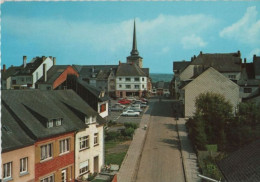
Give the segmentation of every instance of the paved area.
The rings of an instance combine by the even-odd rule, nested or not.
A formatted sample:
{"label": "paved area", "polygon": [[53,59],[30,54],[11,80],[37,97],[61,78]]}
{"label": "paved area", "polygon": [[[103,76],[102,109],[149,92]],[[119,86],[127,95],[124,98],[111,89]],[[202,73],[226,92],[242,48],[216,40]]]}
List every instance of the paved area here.
{"label": "paved area", "polygon": [[121,165],[121,167],[118,174],[118,179],[117,177],[118,182],[130,182],[134,181],[137,171],[143,147],[146,135],[147,130],[143,130],[145,125],[149,125],[150,115],[151,111],[153,107],[153,102],[149,102],[149,106],[143,115],[143,116],[138,129],[136,129],[134,136],[125,158]]}
{"label": "paved area", "polygon": [[188,140],[188,135],[186,129],[186,125],[185,127],[186,120],[183,118],[178,118],[180,119],[176,121],[178,127],[179,137],[180,135],[180,140],[182,151],[183,162],[185,171],[186,181],[189,182],[199,182],[202,180],[196,175],[199,174],[199,168],[197,162],[197,158],[196,154],[193,149],[189,139]]}
{"label": "paved area", "polygon": [[180,148],[176,124],[173,118],[171,107],[172,102],[162,100],[161,102],[156,102],[152,111],[150,121],[149,128],[142,155],[138,172],[136,178],[136,182],[172,182],[174,181],[179,182],[183,182],[185,181],[182,164]]}

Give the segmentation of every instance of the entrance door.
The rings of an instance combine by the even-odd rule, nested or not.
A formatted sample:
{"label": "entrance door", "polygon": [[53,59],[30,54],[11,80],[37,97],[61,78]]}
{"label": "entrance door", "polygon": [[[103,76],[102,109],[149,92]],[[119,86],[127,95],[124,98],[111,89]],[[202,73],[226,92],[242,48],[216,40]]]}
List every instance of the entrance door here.
{"label": "entrance door", "polygon": [[67,172],[65,168],[63,171],[62,169],[61,175],[62,177],[61,178],[62,180],[60,181],[65,182],[67,182]]}
{"label": "entrance door", "polygon": [[94,157],[94,172],[98,173],[99,171],[99,156],[95,156],[97,157]]}

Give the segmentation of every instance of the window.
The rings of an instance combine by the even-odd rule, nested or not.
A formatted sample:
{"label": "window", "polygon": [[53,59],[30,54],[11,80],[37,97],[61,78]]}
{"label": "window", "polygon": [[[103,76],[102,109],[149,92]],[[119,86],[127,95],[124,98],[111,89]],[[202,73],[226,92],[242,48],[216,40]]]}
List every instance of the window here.
{"label": "window", "polygon": [[228,75],[228,78],[231,79],[236,79],[236,75]]}
{"label": "window", "polygon": [[139,89],[141,87],[139,85],[135,85],[135,89]]}
{"label": "window", "polygon": [[142,88],[144,88],[144,85],[142,85]]}
{"label": "window", "polygon": [[11,178],[12,168],[12,162],[8,162],[10,163],[5,163],[3,166],[3,179],[10,178]]}
{"label": "window", "polygon": [[140,79],[138,78],[133,79],[136,81],[140,81]]}
{"label": "window", "polygon": [[53,120],[49,121],[47,123],[47,128],[49,128],[53,127]]}
{"label": "window", "polygon": [[54,121],[56,126],[60,126],[62,123],[62,118],[58,118],[60,119],[56,119],[52,120]]}
{"label": "window", "polygon": [[99,137],[98,139],[98,133],[94,133],[94,145],[98,145],[99,142],[98,141]]}
{"label": "window", "polygon": [[129,89],[131,88],[131,85],[126,85],[126,88]]}
{"label": "window", "polygon": [[39,79],[38,72],[36,72],[36,80],[38,80]]}
{"label": "window", "polygon": [[12,80],[12,84],[16,84],[16,80]]}
{"label": "window", "polygon": [[244,93],[251,93],[252,92],[252,88],[244,88]]}
{"label": "window", "polygon": [[60,143],[60,154],[64,153],[69,152],[70,148],[69,140],[70,141],[69,139],[63,139],[65,140],[61,140]]}
{"label": "window", "polygon": [[21,82],[24,82],[24,77],[19,78],[21,79]]}
{"label": "window", "polygon": [[142,81],[144,81],[144,78],[142,78]]}
{"label": "window", "polygon": [[122,85],[119,85],[119,88],[122,88]]}
{"label": "window", "polygon": [[122,78],[120,76],[119,81],[122,81]]}
{"label": "window", "polygon": [[52,158],[52,144],[49,144],[41,146],[41,160],[46,160],[44,159]]}
{"label": "window", "polygon": [[131,78],[125,78],[125,81],[131,81]]}
{"label": "window", "polygon": [[20,159],[20,173],[24,173],[28,172],[28,157]]}
{"label": "window", "polygon": [[79,138],[80,146],[80,150],[82,150],[88,148],[89,148],[89,136],[84,136]]}
{"label": "window", "polygon": [[101,106],[100,104],[100,113],[104,112],[105,110],[106,112],[106,104],[102,104]]}
{"label": "window", "polygon": [[27,81],[31,81],[31,77],[27,77],[26,80]]}
{"label": "window", "polygon": [[54,175],[52,173],[52,175],[44,178],[39,181],[41,182],[54,182]]}
{"label": "window", "polygon": [[79,171],[80,175],[82,175],[88,172],[89,171],[89,167],[88,160],[80,163],[80,165],[79,169],[80,167]]}

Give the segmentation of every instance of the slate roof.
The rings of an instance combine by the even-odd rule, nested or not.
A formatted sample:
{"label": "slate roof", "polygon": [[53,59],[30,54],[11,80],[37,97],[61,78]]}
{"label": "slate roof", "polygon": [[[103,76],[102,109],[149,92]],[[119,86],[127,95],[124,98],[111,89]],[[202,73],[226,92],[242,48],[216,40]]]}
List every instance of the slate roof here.
{"label": "slate roof", "polygon": [[105,96],[104,97],[100,97],[101,90],[91,85],[86,82],[79,79],[77,79],[77,82],[88,90],[94,95],[95,95],[97,99],[101,102],[102,102],[106,101],[110,99],[105,93]]}
{"label": "slate roof", "polygon": [[147,77],[151,76],[149,74],[149,68],[141,68],[142,70],[146,75]]}
{"label": "slate roof", "polygon": [[175,71],[175,70],[180,72],[184,70],[191,62],[189,61],[182,61],[180,62],[173,62],[173,71]]}
{"label": "slate roof", "polygon": [[37,58],[33,58],[29,63],[27,63],[25,68],[24,69],[22,64],[20,67],[21,67],[20,71],[16,72],[14,75],[14,76],[25,75],[30,75],[43,63],[46,58],[45,59],[42,57],[35,57]]}
{"label": "slate roof", "polygon": [[20,71],[22,68],[23,67],[17,66],[12,66],[7,69],[6,70],[4,73],[2,69],[1,71],[1,79],[5,80],[9,77]]}
{"label": "slate roof", "polygon": [[44,78],[43,76],[36,82],[39,83],[45,83],[50,84],[54,83],[57,78],[71,65],[53,65],[47,72],[47,80],[48,81],[44,82]]}
{"label": "slate roof", "polygon": [[93,70],[95,75],[94,79],[95,78],[100,79],[107,79],[109,75],[109,74],[112,70],[115,74],[118,66],[119,65],[72,65],[73,68],[79,73],[80,77],[88,78],[92,78]]}
{"label": "slate roof", "polygon": [[255,75],[260,75],[260,56],[255,56],[254,61],[253,59],[254,67]]}
{"label": "slate roof", "polygon": [[[2,93],[2,102],[6,103],[6,107],[7,107],[13,112],[12,115],[17,118],[18,118],[20,123],[23,123],[25,129],[33,138],[37,139],[41,139],[74,131],[88,127],[84,124],[84,120],[83,116],[97,116],[98,120],[97,119],[98,124],[103,124],[104,120],[84,101],[72,90],[53,90],[49,91],[35,90],[3,90]],[[46,122],[52,119],[56,119],[59,118],[63,118],[62,125],[57,127],[49,128],[46,127]]]}
{"label": "slate roof", "polygon": [[34,143],[34,139],[29,136],[17,122],[16,120],[8,110],[6,106],[2,101],[1,108],[1,131],[2,137],[1,135],[2,147],[2,152],[5,152],[16,149],[17,148],[21,148],[27,146],[33,145]]}
{"label": "slate roof", "polygon": [[248,145],[233,153],[226,158],[217,163],[222,173],[228,182],[253,182],[260,181],[260,139],[259,139],[254,142]]}
{"label": "slate roof", "polygon": [[241,70],[241,59],[238,54],[239,53],[226,53],[218,54],[220,53],[217,53],[213,54],[199,54],[191,63],[191,65],[200,65],[204,67],[205,68],[212,67],[218,71],[221,72],[240,72]]}
{"label": "slate roof", "polygon": [[145,72],[144,74],[144,72],[139,66],[135,64],[121,63],[120,64],[118,67],[116,74],[116,76],[147,76]]}

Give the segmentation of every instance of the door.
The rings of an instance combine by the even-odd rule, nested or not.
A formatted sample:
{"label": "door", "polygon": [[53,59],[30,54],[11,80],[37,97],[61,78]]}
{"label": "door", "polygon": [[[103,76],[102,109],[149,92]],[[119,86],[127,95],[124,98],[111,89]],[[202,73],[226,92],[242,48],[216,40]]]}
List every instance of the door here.
{"label": "door", "polygon": [[65,168],[64,170],[62,170],[61,174],[61,178],[62,180],[60,181],[65,182],[67,182],[67,172]]}
{"label": "door", "polygon": [[98,173],[99,171],[99,157],[97,156],[95,157],[94,158],[94,172]]}

